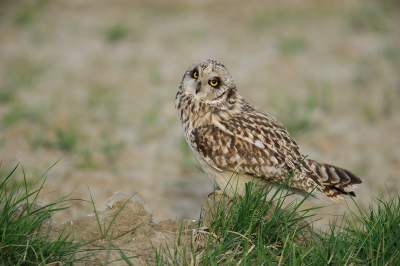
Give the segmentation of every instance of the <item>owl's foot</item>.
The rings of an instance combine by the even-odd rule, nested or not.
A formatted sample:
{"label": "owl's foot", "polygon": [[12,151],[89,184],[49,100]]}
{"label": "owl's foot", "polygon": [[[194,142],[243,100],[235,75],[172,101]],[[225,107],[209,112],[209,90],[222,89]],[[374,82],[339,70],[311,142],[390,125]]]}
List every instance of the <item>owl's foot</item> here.
{"label": "owl's foot", "polygon": [[218,186],[214,191],[209,194],[208,197],[212,196],[212,195],[216,196],[223,195],[224,193]]}

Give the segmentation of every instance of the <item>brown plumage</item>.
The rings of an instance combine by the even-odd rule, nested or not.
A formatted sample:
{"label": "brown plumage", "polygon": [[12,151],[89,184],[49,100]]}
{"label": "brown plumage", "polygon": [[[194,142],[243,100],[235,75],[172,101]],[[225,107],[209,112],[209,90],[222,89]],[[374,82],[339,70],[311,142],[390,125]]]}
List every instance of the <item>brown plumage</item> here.
{"label": "brown plumage", "polygon": [[176,96],[175,103],[185,135],[186,141],[208,177],[217,183],[219,187],[231,195],[235,192],[244,193],[244,184],[254,179],[278,185],[284,182],[287,177],[287,172],[296,170],[288,188],[297,194],[304,195],[314,190],[314,194],[321,193],[335,201],[339,201],[343,199],[342,193],[355,196],[353,190],[357,187],[353,186],[362,182],[359,178],[349,171],[338,167],[318,162],[307,158],[302,154],[298,145],[290,136],[287,130],[279,121],[260,109],[251,105],[238,93],[234,81],[224,65],[212,60],[203,60],[194,63],[185,73]]}

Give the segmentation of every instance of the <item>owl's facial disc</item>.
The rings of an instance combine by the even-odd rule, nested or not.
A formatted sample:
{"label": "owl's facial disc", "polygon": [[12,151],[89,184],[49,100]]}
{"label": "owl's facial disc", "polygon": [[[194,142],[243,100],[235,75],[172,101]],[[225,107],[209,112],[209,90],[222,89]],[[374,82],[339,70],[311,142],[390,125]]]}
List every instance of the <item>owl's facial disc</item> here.
{"label": "owl's facial disc", "polygon": [[213,104],[224,101],[229,94],[230,88],[235,87],[233,79],[223,64],[210,59],[202,60],[196,62],[189,67],[184,76],[181,83],[180,90],[186,94],[191,95],[195,101]]}
{"label": "owl's facial disc", "polygon": [[223,84],[223,82],[219,76],[219,74],[213,69],[211,64],[205,66],[200,64],[196,66],[192,69],[187,72],[184,79],[184,86],[186,91],[194,96],[194,98],[200,101],[212,101],[216,98],[221,94],[220,90]]}

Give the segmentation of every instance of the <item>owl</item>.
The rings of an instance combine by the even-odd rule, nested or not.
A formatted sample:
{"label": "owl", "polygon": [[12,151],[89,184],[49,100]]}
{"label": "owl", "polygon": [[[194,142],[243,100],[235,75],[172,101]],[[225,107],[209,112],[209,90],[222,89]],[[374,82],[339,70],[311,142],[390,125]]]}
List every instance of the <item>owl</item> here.
{"label": "owl", "polygon": [[338,202],[344,199],[343,195],[355,196],[355,184],[362,183],[361,179],[351,172],[342,168],[312,160],[302,154],[298,145],[291,137],[283,124],[263,110],[250,104],[239,94],[234,81],[224,65],[216,61],[208,59],[195,62],[185,73],[181,82],[175,99],[175,103],[186,140],[191,150],[207,176],[230,196],[244,194],[246,183],[252,181],[274,187],[285,183],[287,189],[297,195],[303,196],[310,195],[316,199],[319,193],[334,201]]}

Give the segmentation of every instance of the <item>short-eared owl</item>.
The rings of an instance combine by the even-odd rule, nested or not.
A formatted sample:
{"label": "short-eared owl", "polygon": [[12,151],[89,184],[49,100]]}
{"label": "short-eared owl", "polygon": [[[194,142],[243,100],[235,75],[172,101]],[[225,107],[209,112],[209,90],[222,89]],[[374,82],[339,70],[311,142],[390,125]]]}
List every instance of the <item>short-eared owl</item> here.
{"label": "short-eared owl", "polygon": [[349,171],[332,165],[322,163],[306,158],[302,154],[296,141],[292,139],[287,130],[279,121],[262,110],[248,103],[239,93],[232,77],[223,64],[213,60],[201,60],[193,64],[185,73],[176,96],[175,103],[184,132],[186,140],[196,158],[209,178],[217,183],[219,187],[231,196],[236,191],[240,194],[244,193],[245,183],[254,180],[261,180],[271,184],[278,185],[284,182],[288,177],[287,173],[294,170],[294,175],[289,184],[289,189],[296,194],[305,195],[314,190],[313,197],[317,193],[322,193],[333,201],[339,201],[343,199],[343,194],[354,196],[355,185],[362,182],[359,178]]}

